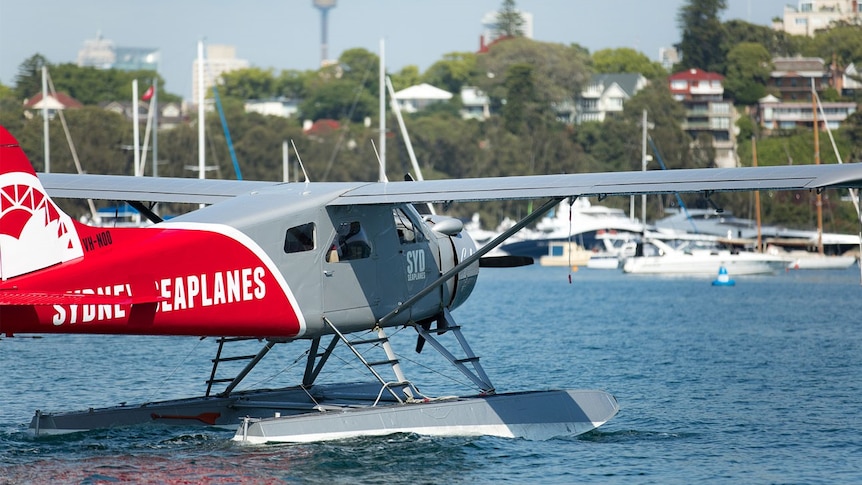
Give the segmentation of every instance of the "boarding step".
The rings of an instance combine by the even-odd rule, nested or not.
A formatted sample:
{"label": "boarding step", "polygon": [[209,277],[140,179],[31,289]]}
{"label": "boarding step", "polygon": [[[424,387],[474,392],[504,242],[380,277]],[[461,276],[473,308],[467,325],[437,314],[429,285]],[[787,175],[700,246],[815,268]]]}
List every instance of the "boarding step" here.
{"label": "boarding step", "polygon": [[[223,355],[226,348],[225,344],[250,340],[260,340],[254,338],[232,337],[224,337],[217,339],[218,347],[215,358],[211,359],[212,365],[211,374],[209,379],[205,381],[206,385],[206,396],[211,396],[214,384],[228,384],[219,395],[225,395],[229,394],[271,348],[277,342],[273,341],[267,341],[263,348],[256,354],[247,354],[228,356]],[[233,371],[228,367],[228,372],[232,373],[237,372],[233,377],[216,377],[221,364],[231,362],[245,362],[245,366],[238,370],[235,367]]]}

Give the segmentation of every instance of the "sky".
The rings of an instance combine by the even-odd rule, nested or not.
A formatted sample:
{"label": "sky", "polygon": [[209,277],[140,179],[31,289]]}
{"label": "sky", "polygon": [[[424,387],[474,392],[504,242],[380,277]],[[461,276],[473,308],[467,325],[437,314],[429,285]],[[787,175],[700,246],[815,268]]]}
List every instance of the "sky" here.
{"label": "sky", "polygon": [[[159,70],[168,91],[190,99],[192,91],[192,64],[197,54],[197,43],[235,45],[237,56],[260,68],[309,70],[320,67],[320,13],[309,0],[150,0],[146,2],[121,0],[0,0],[0,83],[11,87],[21,63],[38,52],[54,64],[74,62],[86,39],[94,39],[99,32],[118,46],[159,48],[161,55]],[[479,48],[482,16],[501,7],[503,0],[337,0],[337,6],[329,12],[329,57],[335,59],[346,49],[363,48],[379,55],[381,39],[384,43],[384,59],[389,73],[413,64],[423,72],[447,53],[475,51]],[[685,0],[516,0],[516,7],[533,15],[535,40],[566,44],[578,43],[593,52],[606,48],[632,47],[656,61],[660,47],[669,47],[680,40],[676,17]],[[792,0],[729,0],[721,20],[739,19],[768,26],[773,18],[782,16],[785,4],[797,4]]]}

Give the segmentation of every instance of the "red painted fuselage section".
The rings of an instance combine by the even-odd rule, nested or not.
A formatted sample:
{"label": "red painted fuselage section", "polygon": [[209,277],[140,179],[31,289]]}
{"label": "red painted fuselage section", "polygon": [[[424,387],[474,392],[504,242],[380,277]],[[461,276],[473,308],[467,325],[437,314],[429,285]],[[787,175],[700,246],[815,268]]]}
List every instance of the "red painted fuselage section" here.
{"label": "red painted fuselage section", "polygon": [[[0,282],[0,301],[7,295],[21,294],[17,304],[0,306],[0,333],[79,333],[108,334],[293,337],[302,333],[301,316],[291,292],[275,266],[259,247],[235,229],[218,225],[134,228],[105,228],[88,226],[75,222],[74,227],[83,249],[82,257]],[[70,302],[48,296],[39,299],[29,296],[38,292],[54,294],[72,293],[79,296],[80,301]],[[28,304],[20,304],[22,299],[33,298]]]}

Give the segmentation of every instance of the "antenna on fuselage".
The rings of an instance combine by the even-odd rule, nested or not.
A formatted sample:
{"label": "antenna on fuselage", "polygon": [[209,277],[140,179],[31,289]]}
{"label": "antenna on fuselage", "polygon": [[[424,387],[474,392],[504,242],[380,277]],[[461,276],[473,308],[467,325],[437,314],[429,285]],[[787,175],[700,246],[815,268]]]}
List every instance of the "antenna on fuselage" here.
{"label": "antenna on fuselage", "polygon": [[380,173],[380,177],[383,180],[378,180],[378,182],[388,182],[388,178],[385,174],[385,169],[381,157],[373,140],[370,140],[375,153],[378,163],[378,164],[381,169]]}
{"label": "antenna on fuselage", "polygon": [[298,151],[293,140],[291,138],[291,145],[292,145],[298,161],[299,165],[302,170],[305,179],[305,183],[307,184],[311,181],[302,162]]}

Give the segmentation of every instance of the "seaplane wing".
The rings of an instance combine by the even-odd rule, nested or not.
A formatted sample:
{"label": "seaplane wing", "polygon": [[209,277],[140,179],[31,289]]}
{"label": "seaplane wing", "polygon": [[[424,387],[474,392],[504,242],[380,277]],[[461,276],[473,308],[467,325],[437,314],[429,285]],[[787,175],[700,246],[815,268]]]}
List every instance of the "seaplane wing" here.
{"label": "seaplane wing", "polygon": [[[691,169],[660,171],[569,174],[375,183],[323,183],[342,194],[327,205],[379,204],[533,199],[551,197],[592,196],[731,191],[822,189],[858,187],[862,184],[862,164],[806,165],[748,168],[714,169]],[[183,178],[148,178],[120,176],[58,174],[38,174],[45,188],[54,197],[162,202],[217,203],[237,196],[298,185],[253,181],[207,180]]]}
{"label": "seaplane wing", "polygon": [[215,179],[133,177],[114,175],[79,175],[75,174],[41,173],[37,175],[51,196],[61,198],[109,200],[214,204],[262,188],[278,184],[274,182],[243,181]]}

